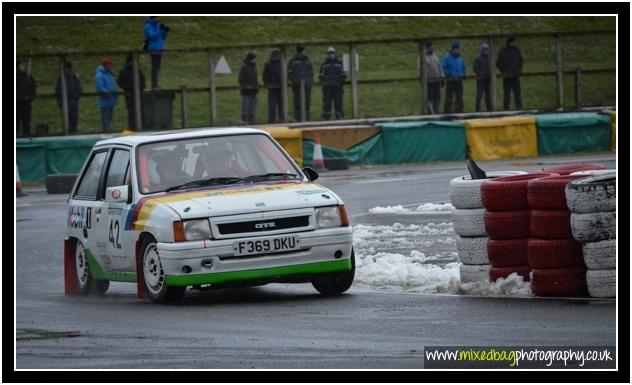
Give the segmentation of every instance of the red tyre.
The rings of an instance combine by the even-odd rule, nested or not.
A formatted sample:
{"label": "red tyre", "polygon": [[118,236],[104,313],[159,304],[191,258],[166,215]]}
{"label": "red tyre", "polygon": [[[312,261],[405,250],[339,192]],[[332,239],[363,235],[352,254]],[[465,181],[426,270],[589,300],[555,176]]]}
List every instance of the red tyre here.
{"label": "red tyre", "polygon": [[487,247],[488,257],[490,264],[494,267],[519,266],[524,265],[528,265],[527,250],[528,238],[524,238],[521,239],[488,240]]}
{"label": "red tyre", "polygon": [[529,238],[530,234],[530,210],[524,210],[520,211],[511,211],[499,212],[487,211],[484,215],[485,228],[487,234],[490,239],[506,239]]}
{"label": "red tyre", "polygon": [[551,176],[554,174],[542,173],[532,173],[530,174],[518,175],[491,179],[485,182],[481,186],[481,199],[484,206],[487,210],[494,211],[508,211],[525,210],[530,208],[528,203],[527,196],[528,186],[529,180]]}
{"label": "red tyre", "polygon": [[548,269],[534,269],[531,283],[531,287],[534,294],[540,296],[558,296],[583,295],[587,295],[586,274],[586,267],[568,267],[570,268]]}
{"label": "red tyre", "polygon": [[574,180],[583,178],[586,176],[575,175],[573,176],[567,175],[565,176],[555,176],[535,179],[528,181],[528,190],[527,195],[528,203],[531,209],[546,210],[568,210],[565,189],[568,183]]}
{"label": "red tyre", "polygon": [[607,169],[605,165],[597,163],[584,163],[582,164],[578,164],[559,166],[544,169],[539,172],[546,173],[553,173],[561,175],[568,175],[574,172],[582,171]]}
{"label": "red tyre", "polygon": [[582,248],[582,244],[572,239],[555,239],[549,240],[532,238],[528,240],[527,250],[528,262],[531,268],[538,269],[555,269],[559,268],[584,266]]}
{"label": "red tyre", "polygon": [[573,238],[570,220],[571,214],[569,210],[545,210],[532,210],[530,218],[530,233],[533,238],[548,239],[569,239]]}
{"label": "red tyre", "polygon": [[525,281],[529,281],[531,269],[527,264],[522,266],[493,267],[490,270],[490,281],[493,282],[500,278],[507,278],[510,274],[514,272],[523,277]]}

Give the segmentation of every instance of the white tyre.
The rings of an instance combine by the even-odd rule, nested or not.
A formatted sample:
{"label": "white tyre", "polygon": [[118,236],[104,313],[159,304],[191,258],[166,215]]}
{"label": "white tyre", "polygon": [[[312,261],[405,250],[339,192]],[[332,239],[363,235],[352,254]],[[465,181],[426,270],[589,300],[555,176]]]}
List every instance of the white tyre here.
{"label": "white tyre", "polygon": [[453,227],[456,234],[465,237],[482,237],[486,236],[484,219],[485,209],[481,208],[482,209],[457,209],[453,210]]}
{"label": "white tyre", "polygon": [[611,211],[616,211],[616,174],[605,174],[592,176],[572,181],[567,184],[565,189],[567,205],[570,210],[575,213],[591,213]]}
{"label": "white tyre", "polygon": [[460,279],[462,283],[484,282],[489,282],[489,272],[491,267],[489,264],[481,265],[472,265],[460,264],[459,269],[460,275]]}
{"label": "white tyre", "polygon": [[581,242],[594,242],[604,240],[609,240],[616,239],[616,212],[612,211],[613,212],[602,212],[582,214],[574,213],[571,214],[571,225],[573,238]]}
{"label": "white tyre", "polygon": [[487,173],[488,178],[484,179],[478,179],[472,180],[470,175],[458,177],[451,180],[449,184],[449,197],[452,204],[455,208],[466,209],[483,208],[480,193],[480,188],[483,182],[492,178],[516,175],[525,174],[527,173],[523,171],[498,171]]}
{"label": "white tyre", "polygon": [[616,240],[603,240],[605,241],[593,242],[588,242],[583,245],[583,257],[587,268],[595,270],[603,270],[616,268]]}
{"label": "white tyre", "polygon": [[591,297],[604,298],[611,298],[616,297],[616,269],[609,269],[607,270],[588,270],[586,273],[586,281],[589,294]]}
{"label": "white tyre", "polygon": [[456,243],[457,250],[458,252],[459,262],[470,265],[478,265],[489,264],[488,253],[487,251],[488,237],[463,237],[457,236]]}

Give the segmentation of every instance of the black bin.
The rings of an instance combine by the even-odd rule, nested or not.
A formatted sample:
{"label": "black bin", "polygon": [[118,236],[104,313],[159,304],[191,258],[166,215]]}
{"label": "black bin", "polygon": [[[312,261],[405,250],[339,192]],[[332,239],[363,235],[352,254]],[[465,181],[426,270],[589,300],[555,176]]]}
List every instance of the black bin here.
{"label": "black bin", "polygon": [[173,127],[173,104],[175,97],[175,91],[158,90],[147,92],[143,93],[143,105],[142,109],[143,113],[143,130],[150,131],[156,131],[170,129]]}

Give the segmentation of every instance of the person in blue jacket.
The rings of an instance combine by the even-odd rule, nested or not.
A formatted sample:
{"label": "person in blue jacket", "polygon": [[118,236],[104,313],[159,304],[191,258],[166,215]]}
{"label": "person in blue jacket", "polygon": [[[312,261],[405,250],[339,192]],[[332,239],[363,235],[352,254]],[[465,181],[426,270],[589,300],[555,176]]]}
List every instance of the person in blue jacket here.
{"label": "person in blue jacket", "polygon": [[144,26],[145,42],[144,49],[150,53],[151,59],[151,77],[152,89],[158,89],[158,74],[160,69],[162,56],[164,49],[165,40],[170,29],[168,26],[160,23],[160,18],[157,16],[152,16],[146,19]]}
{"label": "person in blue jacket", "polygon": [[113,118],[113,110],[117,103],[116,86],[112,72],[112,68],[113,64],[112,59],[108,57],[103,59],[100,66],[97,69],[95,79],[96,92],[100,94],[98,101],[101,112],[101,129],[102,133],[108,132]]}
{"label": "person in blue jacket", "polygon": [[463,79],[465,76],[465,63],[463,58],[460,54],[460,46],[459,42],[454,42],[449,53],[443,58],[442,67],[446,81],[446,86],[445,113],[452,113],[452,100],[454,97],[456,106],[455,111],[457,114],[463,112]]}

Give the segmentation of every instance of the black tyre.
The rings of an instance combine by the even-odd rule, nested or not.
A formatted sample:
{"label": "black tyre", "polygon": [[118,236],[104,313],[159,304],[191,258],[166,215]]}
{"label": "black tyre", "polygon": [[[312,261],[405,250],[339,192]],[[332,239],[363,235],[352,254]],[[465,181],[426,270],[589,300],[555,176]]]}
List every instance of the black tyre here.
{"label": "black tyre", "polygon": [[108,280],[94,280],[93,283],[92,291],[96,294],[100,295],[104,295],[107,291],[111,282]]}
{"label": "black tyre", "polygon": [[348,290],[352,285],[355,274],[355,255],[352,249],[351,260],[351,270],[342,272],[323,274],[312,278],[311,282],[315,289],[320,293],[324,295],[335,295],[340,294]]}
{"label": "black tyre", "polygon": [[142,259],[141,261],[142,273],[139,279],[142,279],[146,295],[153,303],[167,303],[179,301],[183,296],[187,287],[170,287],[166,285],[164,272],[157,249],[156,241],[152,236],[148,236],[143,239],[141,246]]}

